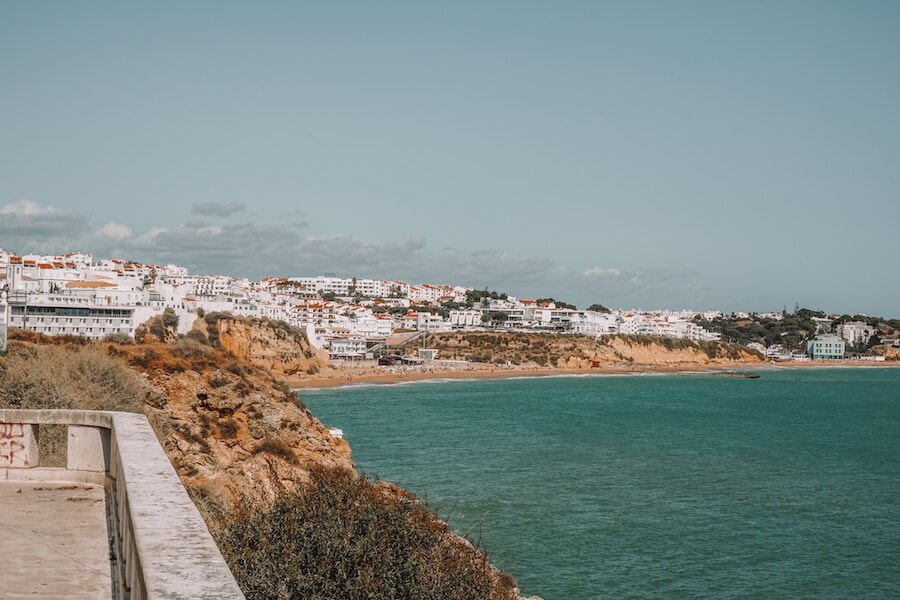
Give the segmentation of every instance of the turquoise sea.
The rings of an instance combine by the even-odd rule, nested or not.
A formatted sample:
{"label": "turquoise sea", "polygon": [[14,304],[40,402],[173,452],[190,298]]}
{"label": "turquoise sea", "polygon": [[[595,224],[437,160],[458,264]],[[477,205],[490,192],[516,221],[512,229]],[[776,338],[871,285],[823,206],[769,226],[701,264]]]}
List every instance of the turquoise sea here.
{"label": "turquoise sea", "polygon": [[626,598],[900,598],[900,368],[760,370],[760,379],[740,379],[709,375],[600,376],[433,382],[297,391],[304,402],[326,425],[343,428],[359,470],[395,483],[425,498],[459,533],[469,531],[502,570],[512,572],[525,595],[537,594],[548,600]]}

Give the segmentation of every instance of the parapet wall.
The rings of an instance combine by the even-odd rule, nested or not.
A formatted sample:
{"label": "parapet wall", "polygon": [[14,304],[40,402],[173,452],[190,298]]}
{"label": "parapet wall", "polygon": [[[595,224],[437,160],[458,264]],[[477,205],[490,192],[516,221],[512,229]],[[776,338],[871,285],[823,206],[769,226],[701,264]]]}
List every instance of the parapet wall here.
{"label": "parapet wall", "polygon": [[[117,564],[117,597],[129,600],[198,599],[240,599],[244,597],[198,511],[189,497],[144,415],[113,412],[61,410],[0,410],[0,479],[51,481],[101,484],[106,487],[110,527],[114,532],[114,552]],[[41,425],[66,425],[68,432],[66,468],[41,467],[38,446]]]}

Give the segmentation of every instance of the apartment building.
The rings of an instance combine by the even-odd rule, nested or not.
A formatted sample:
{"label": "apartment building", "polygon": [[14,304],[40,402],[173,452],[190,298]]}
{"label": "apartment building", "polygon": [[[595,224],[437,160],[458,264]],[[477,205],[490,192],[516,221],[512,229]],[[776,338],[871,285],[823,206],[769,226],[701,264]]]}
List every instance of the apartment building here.
{"label": "apartment building", "polygon": [[866,344],[875,332],[874,328],[870,326],[864,321],[852,321],[837,325],[837,335],[844,339],[847,344],[855,345],[860,344]]}
{"label": "apartment building", "polygon": [[822,334],[807,343],[807,354],[813,360],[832,360],[844,358],[845,350],[845,343],[844,339],[834,334]]}

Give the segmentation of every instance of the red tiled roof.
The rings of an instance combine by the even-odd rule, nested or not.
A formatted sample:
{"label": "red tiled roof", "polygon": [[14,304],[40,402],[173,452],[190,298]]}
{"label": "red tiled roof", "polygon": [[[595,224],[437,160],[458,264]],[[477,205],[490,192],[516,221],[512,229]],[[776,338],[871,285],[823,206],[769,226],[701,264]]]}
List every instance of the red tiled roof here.
{"label": "red tiled roof", "polygon": [[100,281],[71,281],[66,283],[66,288],[77,288],[81,289],[90,288],[101,288],[114,287],[117,285],[112,283]]}

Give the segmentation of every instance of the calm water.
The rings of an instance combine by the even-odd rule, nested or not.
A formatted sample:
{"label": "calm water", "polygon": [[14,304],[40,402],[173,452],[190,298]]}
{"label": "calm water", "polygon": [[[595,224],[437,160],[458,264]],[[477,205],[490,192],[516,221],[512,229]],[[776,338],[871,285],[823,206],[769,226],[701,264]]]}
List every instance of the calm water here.
{"label": "calm water", "polygon": [[301,398],[326,425],[343,428],[359,469],[427,497],[431,505],[459,531],[480,539],[497,566],[514,574],[523,592],[553,599],[644,598],[900,598],[900,368],[767,370],[756,380],[703,376],[582,377],[494,381],[463,381],[300,391]]}

